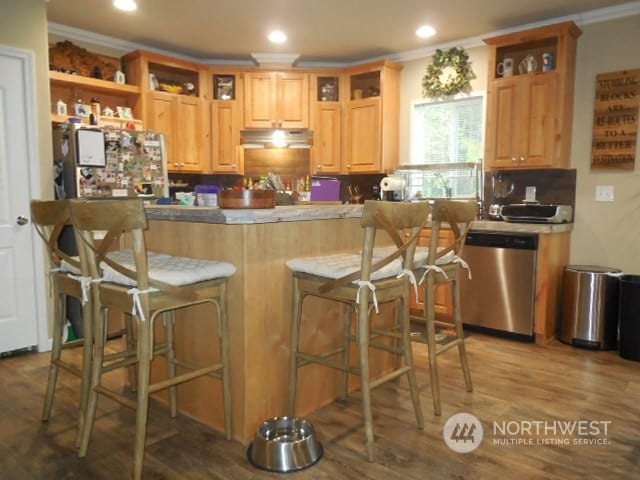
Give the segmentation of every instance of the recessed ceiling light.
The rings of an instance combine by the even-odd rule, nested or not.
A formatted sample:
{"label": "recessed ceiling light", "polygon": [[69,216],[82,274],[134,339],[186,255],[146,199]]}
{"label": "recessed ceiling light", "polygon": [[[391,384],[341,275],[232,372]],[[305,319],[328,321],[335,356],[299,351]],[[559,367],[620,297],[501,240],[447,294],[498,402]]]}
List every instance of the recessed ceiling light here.
{"label": "recessed ceiling light", "polygon": [[436,31],[432,26],[428,25],[423,25],[416,30],[416,35],[421,38],[427,38],[432,36],[436,34]]}
{"label": "recessed ceiling light", "polygon": [[269,32],[268,39],[273,43],[283,43],[287,41],[287,35],[283,32],[279,30],[275,30],[270,33]]}
{"label": "recessed ceiling light", "polygon": [[114,7],[121,10],[126,11],[133,11],[137,9],[137,5],[135,0],[114,0],[113,3]]}

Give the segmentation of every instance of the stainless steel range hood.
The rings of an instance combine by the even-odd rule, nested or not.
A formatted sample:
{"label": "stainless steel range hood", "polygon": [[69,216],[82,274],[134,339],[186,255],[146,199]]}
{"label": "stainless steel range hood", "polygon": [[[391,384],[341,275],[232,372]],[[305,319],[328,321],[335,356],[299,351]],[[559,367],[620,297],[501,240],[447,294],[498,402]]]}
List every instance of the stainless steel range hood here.
{"label": "stainless steel range hood", "polygon": [[253,130],[245,130],[241,131],[241,144],[244,149],[257,148],[311,148],[313,136],[311,130],[304,129],[298,130],[274,129],[257,129]]}

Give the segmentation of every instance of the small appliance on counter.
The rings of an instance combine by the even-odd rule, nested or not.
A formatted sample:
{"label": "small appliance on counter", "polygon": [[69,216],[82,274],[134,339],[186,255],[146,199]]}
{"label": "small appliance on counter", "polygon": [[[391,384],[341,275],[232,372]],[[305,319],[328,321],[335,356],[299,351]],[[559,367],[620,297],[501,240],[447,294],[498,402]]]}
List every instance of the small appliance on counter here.
{"label": "small appliance on counter", "polygon": [[509,204],[500,207],[500,215],[504,221],[515,223],[540,223],[555,224],[568,223],[572,222],[572,217],[573,211],[572,206],[568,205],[529,203],[524,203],[520,204]]}
{"label": "small appliance on counter", "polygon": [[406,179],[404,175],[394,174],[383,178],[380,183],[380,189],[382,193],[382,199],[388,201],[404,201],[406,197]]}
{"label": "small appliance on counter", "polygon": [[507,199],[514,189],[514,184],[506,174],[502,173],[498,173],[493,175],[491,180],[493,200],[488,209],[488,216],[490,220],[503,220],[501,211],[503,206],[507,203]]}

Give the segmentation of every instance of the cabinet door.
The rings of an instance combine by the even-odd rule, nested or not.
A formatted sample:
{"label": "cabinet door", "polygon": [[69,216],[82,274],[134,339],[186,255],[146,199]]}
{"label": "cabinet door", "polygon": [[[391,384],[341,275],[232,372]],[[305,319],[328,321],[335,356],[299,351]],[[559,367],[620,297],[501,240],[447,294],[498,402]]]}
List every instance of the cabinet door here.
{"label": "cabinet door", "polygon": [[[451,316],[453,312],[451,292],[451,282],[438,285],[435,290],[434,300],[434,304],[436,315]],[[410,307],[413,315],[422,315],[424,307],[424,289],[419,287],[417,299],[413,287],[410,294]],[[447,247],[453,240],[454,236],[452,230],[442,230],[439,232],[438,247]],[[431,236],[431,228],[424,228],[420,234],[417,246],[429,248],[429,244]],[[415,280],[420,281],[420,277]]]}
{"label": "cabinet door", "polygon": [[347,122],[345,130],[345,152],[344,165],[347,173],[372,173],[381,171],[381,122],[380,115],[381,107],[379,97],[362,100],[351,101],[347,107]]}
{"label": "cabinet door", "polygon": [[173,134],[175,138],[177,150],[177,154],[180,164],[181,171],[203,171],[204,143],[204,129],[202,101],[197,97],[193,97],[181,95],[175,96],[176,122],[173,129]]}
{"label": "cabinet door", "polygon": [[214,173],[241,173],[241,171],[237,157],[236,147],[240,144],[238,121],[238,106],[236,101],[215,101],[211,103],[211,137],[212,169]]}
{"label": "cabinet door", "polygon": [[309,79],[308,74],[298,73],[270,72],[250,72],[245,75],[244,88],[244,125],[248,128],[309,128]]}
{"label": "cabinet door", "polygon": [[203,167],[201,162],[203,157],[203,124],[201,99],[194,97],[157,92],[151,92],[148,104],[148,129],[164,133],[166,145],[168,171],[201,171]]}
{"label": "cabinet door", "polygon": [[311,128],[313,132],[313,140],[314,144],[311,150],[311,166],[310,171],[316,173],[340,173],[341,145],[341,137],[342,121],[340,104],[336,102],[316,102],[313,108],[313,113],[311,121]]}
{"label": "cabinet door", "polygon": [[173,96],[169,94],[154,92],[148,94],[147,111],[145,118],[147,128],[153,131],[165,133],[165,141],[167,156],[167,166],[169,170],[178,169],[179,165],[178,155],[176,151],[176,144],[173,132],[173,126],[175,122],[174,115]]}
{"label": "cabinet door", "polygon": [[554,164],[554,133],[557,108],[554,103],[555,93],[556,75],[552,72],[539,75],[520,76],[508,79],[496,80],[491,89],[488,110],[486,159],[488,168],[515,168],[549,166]]}
{"label": "cabinet door", "polygon": [[250,128],[272,128],[276,113],[275,109],[276,101],[275,95],[276,89],[275,85],[276,81],[276,76],[272,73],[264,72],[266,73],[246,73],[244,83],[244,126]]}
{"label": "cabinet door", "polygon": [[309,128],[309,78],[308,74],[298,73],[279,73],[277,76],[277,116],[276,120],[279,128]]}
{"label": "cabinet door", "polygon": [[522,97],[526,99],[526,116],[527,120],[526,127],[521,133],[522,143],[522,150],[524,154],[519,166],[536,167],[554,165],[554,134],[557,106],[554,101],[556,97],[555,90],[557,82],[555,73],[547,73],[543,75],[536,75],[525,84],[527,91]]}
{"label": "cabinet door", "polygon": [[520,115],[519,111],[520,101],[518,93],[518,83],[516,79],[496,81],[489,94],[486,134],[486,160],[489,167],[498,168],[503,167],[507,168],[515,166],[516,156],[519,149],[518,131],[520,127]]}

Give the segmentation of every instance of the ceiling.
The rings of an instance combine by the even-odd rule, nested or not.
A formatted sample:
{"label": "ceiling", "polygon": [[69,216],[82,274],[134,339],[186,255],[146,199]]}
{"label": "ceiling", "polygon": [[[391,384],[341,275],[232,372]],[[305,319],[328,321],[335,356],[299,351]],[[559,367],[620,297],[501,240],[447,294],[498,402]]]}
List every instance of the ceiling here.
{"label": "ceiling", "polygon": [[[297,64],[346,64],[423,49],[431,49],[466,39],[509,30],[524,25],[547,22],[564,17],[580,18],[585,12],[628,4],[637,6],[640,2],[625,0],[499,0],[484,1],[464,0],[161,0],[138,0],[138,10],[132,13],[118,12],[111,6],[111,0],[92,0],[88,2],[73,0],[50,0],[47,4],[48,22],[118,39],[119,45],[150,49],[175,54],[202,62],[217,60],[245,62],[251,60],[250,53],[299,54]],[[276,28],[286,31],[289,39],[285,45],[269,45],[266,39],[267,32]],[[439,32],[429,39],[418,39],[414,32],[420,25],[429,23]]]}

